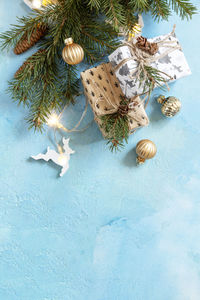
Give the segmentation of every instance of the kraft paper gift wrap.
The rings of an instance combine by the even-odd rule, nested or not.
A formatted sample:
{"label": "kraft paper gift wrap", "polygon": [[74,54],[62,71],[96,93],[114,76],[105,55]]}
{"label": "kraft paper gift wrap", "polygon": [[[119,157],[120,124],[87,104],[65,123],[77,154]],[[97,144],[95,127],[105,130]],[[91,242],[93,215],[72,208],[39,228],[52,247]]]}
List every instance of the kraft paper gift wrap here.
{"label": "kraft paper gift wrap", "polygon": [[[101,116],[108,114],[113,109],[113,105],[115,106],[119,106],[121,101],[120,95],[123,95],[122,91],[120,87],[119,82],[116,77],[112,70],[112,67],[110,63],[106,63],[100,65],[96,67],[85,71],[81,73],[81,79],[84,87],[84,91],[85,95],[88,99],[94,113],[94,118],[100,128],[102,132],[103,136],[105,136],[105,133],[101,127]],[[134,98],[134,108],[128,113],[129,117],[129,129],[131,133],[140,127],[147,126],[149,121],[144,108],[144,102],[139,96]]]}
{"label": "kraft paper gift wrap", "polygon": [[[155,58],[158,57],[156,61],[151,63],[151,66],[169,75],[173,79],[169,79],[166,75],[162,74],[166,81],[171,82],[180,78],[191,74],[191,71],[189,67],[183,52],[181,48],[180,49],[176,49],[171,52],[163,57],[159,59],[159,57],[171,48],[179,46],[180,44],[174,33],[172,34],[164,35],[153,38],[147,40],[150,42],[154,42],[156,43],[165,40],[164,44],[159,46],[159,51],[155,54]],[[124,94],[128,97],[132,97],[138,94],[141,94],[144,90],[144,85],[139,83],[132,75],[137,69],[138,64],[136,59],[131,60],[121,65],[118,70],[116,67],[124,60],[131,57],[129,46],[121,46],[116,50],[109,56],[109,60],[111,63],[114,70],[116,68],[115,74],[120,83],[121,88]]]}

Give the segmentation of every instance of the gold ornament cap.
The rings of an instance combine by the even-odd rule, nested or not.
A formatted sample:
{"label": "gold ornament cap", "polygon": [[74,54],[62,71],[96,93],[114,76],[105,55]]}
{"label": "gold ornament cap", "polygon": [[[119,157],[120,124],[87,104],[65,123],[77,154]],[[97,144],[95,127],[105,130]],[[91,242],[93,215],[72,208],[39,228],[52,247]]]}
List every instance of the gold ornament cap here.
{"label": "gold ornament cap", "polygon": [[64,42],[66,45],[70,45],[74,43],[72,42],[74,42],[72,38],[71,37],[66,39],[65,38]]}
{"label": "gold ornament cap", "polygon": [[157,99],[157,102],[161,104],[166,100],[165,96],[164,95],[160,95]]}

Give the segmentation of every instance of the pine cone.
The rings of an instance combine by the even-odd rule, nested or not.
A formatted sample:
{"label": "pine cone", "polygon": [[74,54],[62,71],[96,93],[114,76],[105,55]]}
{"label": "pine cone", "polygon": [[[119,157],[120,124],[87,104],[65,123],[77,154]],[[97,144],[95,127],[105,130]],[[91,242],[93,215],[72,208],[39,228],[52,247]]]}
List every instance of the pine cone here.
{"label": "pine cone", "polygon": [[21,73],[28,63],[26,60],[22,65],[16,72],[14,76],[15,78]]}
{"label": "pine cone", "polygon": [[157,53],[159,48],[157,43],[150,43],[149,48],[149,52],[148,50],[149,54],[153,55]]}
{"label": "pine cone", "polygon": [[157,43],[151,43],[147,41],[147,38],[141,36],[137,38],[137,41],[136,46],[143,51],[144,51],[150,54],[150,55],[154,55],[158,51],[158,47]]}
{"label": "pine cone", "polygon": [[144,36],[139,36],[137,39],[137,44],[136,42],[137,47],[143,50],[143,48],[146,48],[148,43],[147,38],[143,37]]}
{"label": "pine cone", "polygon": [[28,41],[27,34],[24,34],[16,45],[14,49],[14,53],[18,55],[25,52],[26,51],[34,45],[40,40],[42,36],[44,36],[46,31],[46,27],[43,25],[38,25],[37,29],[34,31],[33,32],[30,38],[30,42]]}
{"label": "pine cone", "polygon": [[16,79],[17,77],[24,69],[27,65],[30,65],[30,69],[34,68],[33,67],[33,65],[30,61],[30,58],[34,58],[33,57],[38,55],[38,54],[46,51],[45,49],[41,49],[39,50],[26,60],[22,65],[16,72],[14,76]]}
{"label": "pine cone", "polygon": [[122,116],[123,116],[127,115],[129,111],[129,107],[128,104],[123,105],[125,104],[120,104],[119,108],[118,109],[118,113]]}

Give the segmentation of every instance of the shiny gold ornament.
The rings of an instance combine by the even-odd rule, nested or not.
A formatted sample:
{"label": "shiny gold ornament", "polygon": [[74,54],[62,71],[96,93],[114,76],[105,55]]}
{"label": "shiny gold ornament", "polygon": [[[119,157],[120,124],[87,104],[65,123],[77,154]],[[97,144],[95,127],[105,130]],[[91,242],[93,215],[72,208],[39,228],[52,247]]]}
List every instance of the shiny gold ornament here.
{"label": "shiny gold ornament", "polygon": [[171,96],[167,98],[164,97],[166,96],[160,95],[157,100],[157,102],[161,104],[161,110],[164,116],[165,115],[167,117],[172,117],[177,114],[180,110],[181,108],[181,104],[180,100],[175,97]]}
{"label": "shiny gold ornament", "polygon": [[84,52],[82,47],[78,44],[76,44],[74,43],[72,38],[69,38],[65,40],[65,43],[66,45],[62,52],[62,56],[64,61],[69,64],[72,65],[78,64],[83,60],[84,56]]}
{"label": "shiny gold ornament", "polygon": [[142,26],[140,24],[136,23],[131,29],[128,34],[128,41],[129,41],[137,35],[142,31]]}
{"label": "shiny gold ornament", "polygon": [[136,160],[136,161],[138,164],[142,164],[144,163],[146,159],[150,159],[154,157],[156,154],[157,150],[155,144],[151,141],[147,139],[146,139],[139,141],[136,147],[136,152],[138,156]]}

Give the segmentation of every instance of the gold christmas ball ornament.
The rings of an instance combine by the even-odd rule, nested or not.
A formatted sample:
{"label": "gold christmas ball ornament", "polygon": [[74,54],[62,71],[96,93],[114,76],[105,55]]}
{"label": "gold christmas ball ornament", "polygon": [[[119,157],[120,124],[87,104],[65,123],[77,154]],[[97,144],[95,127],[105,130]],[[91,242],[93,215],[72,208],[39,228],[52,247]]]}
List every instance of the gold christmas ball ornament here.
{"label": "gold christmas ball ornament", "polygon": [[165,98],[165,96],[161,95],[157,98],[157,102],[161,104],[161,110],[164,116],[165,115],[167,117],[172,117],[176,115],[180,110],[181,108],[181,104],[180,100],[175,97],[172,96]]}
{"label": "gold christmas ball ornament", "polygon": [[156,155],[157,149],[154,143],[151,141],[147,139],[146,139],[139,141],[136,147],[136,152],[138,156],[136,160],[136,161],[138,164],[142,164],[144,163],[146,159],[150,159],[154,157]]}
{"label": "gold christmas ball ornament", "polygon": [[82,47],[78,44],[74,43],[72,38],[69,38],[65,40],[65,43],[66,45],[63,50],[62,53],[63,60],[67,63],[71,65],[75,65],[80,63],[83,60],[84,56],[84,52]]}

